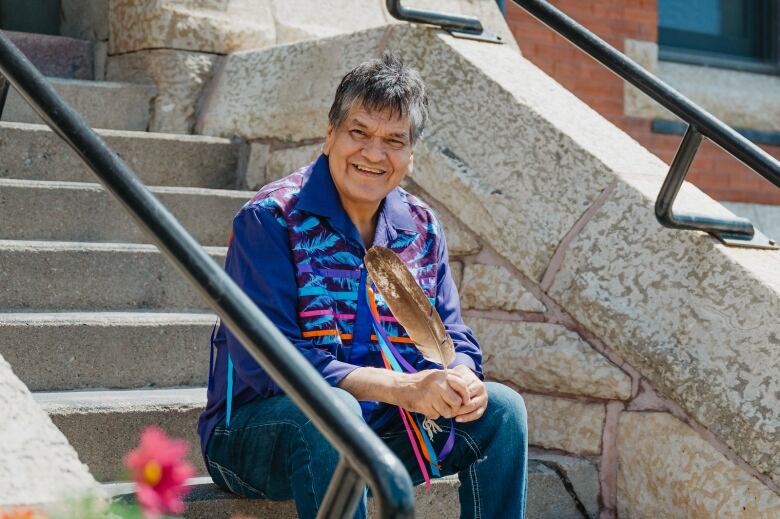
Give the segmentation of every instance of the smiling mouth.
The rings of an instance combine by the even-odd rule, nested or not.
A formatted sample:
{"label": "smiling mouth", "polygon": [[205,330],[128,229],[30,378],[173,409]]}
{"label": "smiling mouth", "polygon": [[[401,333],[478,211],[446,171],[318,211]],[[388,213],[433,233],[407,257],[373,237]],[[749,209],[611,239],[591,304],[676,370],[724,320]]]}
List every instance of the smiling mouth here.
{"label": "smiling mouth", "polygon": [[383,175],[385,172],[385,170],[377,168],[370,167],[353,163],[352,165],[358,172],[363,173],[368,175],[379,176]]}

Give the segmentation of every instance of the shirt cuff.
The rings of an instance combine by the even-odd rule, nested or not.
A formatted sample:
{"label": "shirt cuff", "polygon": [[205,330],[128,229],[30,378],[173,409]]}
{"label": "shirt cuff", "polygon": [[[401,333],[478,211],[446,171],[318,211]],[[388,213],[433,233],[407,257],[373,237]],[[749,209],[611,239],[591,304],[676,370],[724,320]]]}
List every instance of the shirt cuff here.
{"label": "shirt cuff", "polygon": [[321,374],[330,385],[336,388],[340,382],[350,373],[361,366],[359,366],[333,359],[322,369]]}

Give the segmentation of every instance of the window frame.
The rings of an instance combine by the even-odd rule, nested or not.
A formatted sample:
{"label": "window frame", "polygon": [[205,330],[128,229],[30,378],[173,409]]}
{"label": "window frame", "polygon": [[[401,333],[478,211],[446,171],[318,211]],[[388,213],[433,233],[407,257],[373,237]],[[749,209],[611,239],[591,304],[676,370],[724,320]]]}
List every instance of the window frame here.
{"label": "window frame", "polygon": [[741,57],[727,53],[709,52],[662,44],[660,40],[662,29],[659,22],[658,52],[659,60],[737,70],[747,72],[780,75],[780,0],[763,0],[767,15],[764,22],[766,26],[764,30],[768,32],[768,47],[764,58]]}

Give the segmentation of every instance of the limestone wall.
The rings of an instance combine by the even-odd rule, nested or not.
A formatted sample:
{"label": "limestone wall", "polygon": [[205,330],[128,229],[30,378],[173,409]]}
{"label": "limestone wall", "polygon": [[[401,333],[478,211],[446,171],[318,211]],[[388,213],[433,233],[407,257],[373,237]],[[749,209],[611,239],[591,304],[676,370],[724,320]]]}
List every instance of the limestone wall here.
{"label": "limestone wall", "polygon": [[[727,248],[705,233],[669,230],[656,223],[652,206],[668,167],[521,57],[516,48],[456,39],[429,28],[392,23],[352,33],[239,52],[217,59],[220,67],[204,75],[205,93],[171,100],[172,113],[181,114],[202,133],[247,139],[246,184],[255,188],[318,154],[335,85],[349,68],[391,46],[421,71],[431,95],[432,126],[415,152],[415,171],[406,186],[430,202],[444,220],[465,317],[483,343],[487,375],[517,388],[527,399],[533,447],[578,454],[593,461],[600,471],[600,507],[604,517],[777,517],[780,512],[780,403],[777,396],[780,364],[777,318],[780,313],[780,252]],[[731,213],[688,183],[677,200],[680,208],[722,215]],[[165,51],[179,58],[215,56],[189,48]],[[459,3],[493,10],[492,0]]]}
{"label": "limestone wall", "polygon": [[[77,34],[108,34],[106,76],[108,80],[150,82],[157,84],[159,94],[154,103],[150,130],[171,133],[190,133],[195,123],[195,112],[205,91],[204,87],[220,63],[220,56],[234,52],[346,34],[362,29],[400,23],[387,13],[384,0],[216,0],[160,0],[139,2],[135,0],[95,0],[85,7],[84,0],[63,0],[66,14],[78,9],[90,15],[79,24]],[[493,1],[486,0],[407,0],[406,5],[424,9],[434,9],[477,16],[494,32],[502,35],[509,44],[517,47]]]}
{"label": "limestone wall", "polygon": [[99,505],[105,497],[85,465],[80,462],[76,453],[48,416],[34,401],[28,389],[16,376],[7,362],[0,355],[0,457],[0,512],[0,516],[6,517],[1,513],[19,505],[35,507],[51,508],[61,512],[63,506],[79,505],[73,501],[93,497]]}

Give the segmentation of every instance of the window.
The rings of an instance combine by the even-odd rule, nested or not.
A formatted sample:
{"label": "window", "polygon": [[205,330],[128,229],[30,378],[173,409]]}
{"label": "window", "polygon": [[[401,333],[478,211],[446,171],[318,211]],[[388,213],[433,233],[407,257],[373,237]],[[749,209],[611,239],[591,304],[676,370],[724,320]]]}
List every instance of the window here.
{"label": "window", "polygon": [[27,32],[55,35],[59,34],[60,18],[60,0],[0,0],[0,30]]}
{"label": "window", "polygon": [[778,0],[658,0],[659,38],[659,50],[661,59],[755,70],[777,70],[778,29],[780,14],[778,10]]}

